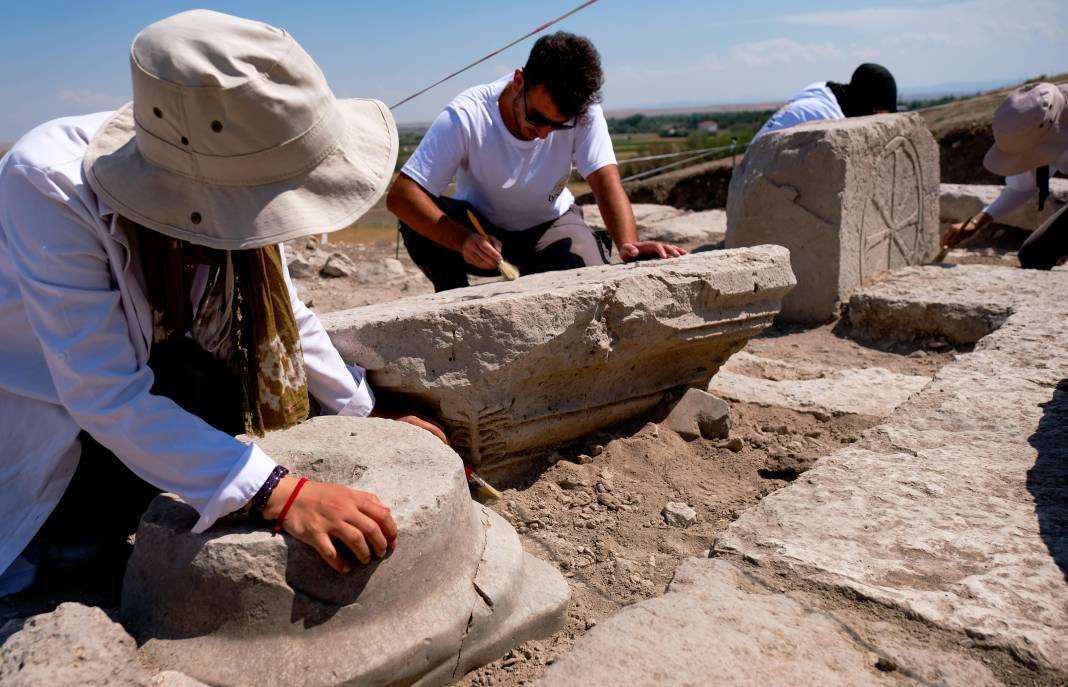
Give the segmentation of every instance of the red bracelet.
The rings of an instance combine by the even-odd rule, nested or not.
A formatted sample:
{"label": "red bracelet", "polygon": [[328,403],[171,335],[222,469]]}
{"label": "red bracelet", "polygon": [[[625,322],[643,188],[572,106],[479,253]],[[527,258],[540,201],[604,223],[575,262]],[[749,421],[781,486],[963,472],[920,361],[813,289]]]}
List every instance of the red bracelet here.
{"label": "red bracelet", "polygon": [[282,529],[284,519],[302,487],[308,481],[307,478],[301,477],[291,493],[279,514],[274,527],[273,528],[273,533],[279,533]]}

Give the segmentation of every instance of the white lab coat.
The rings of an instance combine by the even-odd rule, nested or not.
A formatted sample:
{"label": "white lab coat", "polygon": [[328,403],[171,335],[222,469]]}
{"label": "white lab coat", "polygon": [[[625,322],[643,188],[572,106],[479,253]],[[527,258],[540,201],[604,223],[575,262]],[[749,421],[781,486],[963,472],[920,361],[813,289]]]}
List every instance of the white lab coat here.
{"label": "white lab coat", "polygon": [[[82,428],[119,457],[134,473],[164,490],[177,493],[201,514],[193,531],[204,531],[218,518],[243,506],[256,492],[277,464],[262,450],[215,429],[166,398],[149,394],[154,375],[147,364],[152,337],[151,313],[133,240],[84,181],[80,167],[89,139],[111,113],[56,119],[26,134],[0,162],[0,452],[0,573],[21,553],[54,508],[73,475],[81,449],[77,437]],[[300,336],[310,392],[329,413],[368,415],[375,402],[361,368],[346,367],[316,316],[300,301],[286,274]],[[121,493],[100,493],[101,500],[123,498]]]}

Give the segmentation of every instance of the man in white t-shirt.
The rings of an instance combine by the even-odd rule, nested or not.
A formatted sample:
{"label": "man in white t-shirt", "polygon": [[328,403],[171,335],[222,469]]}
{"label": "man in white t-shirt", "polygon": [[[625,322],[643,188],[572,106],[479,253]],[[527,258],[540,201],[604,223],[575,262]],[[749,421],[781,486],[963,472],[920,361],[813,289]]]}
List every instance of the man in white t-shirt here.
{"label": "man in white t-shirt", "polygon": [[[623,260],[684,255],[685,251],[671,244],[638,241],[633,212],[623,189],[603,112],[597,103],[603,78],[598,53],[587,39],[560,31],[537,40],[524,68],[494,82],[469,89],[457,96],[435,120],[389,192],[387,206],[399,219],[407,251],[439,291],[468,285],[468,274],[494,275],[502,258],[516,265],[525,274],[607,263],[606,249],[584,222],[567,185],[573,163],[590,185],[611,236]],[[466,210],[472,209],[489,235],[487,240],[474,231]],[[441,195],[455,176],[456,188],[452,198]]]}
{"label": "man in white t-shirt", "polygon": [[895,112],[897,107],[897,91],[895,79],[885,67],[877,64],[865,63],[857,67],[847,85],[830,81],[811,84],[793,97],[772,116],[755,135],[753,141],[771,132],[782,130],[810,121],[833,120],[891,112]]}

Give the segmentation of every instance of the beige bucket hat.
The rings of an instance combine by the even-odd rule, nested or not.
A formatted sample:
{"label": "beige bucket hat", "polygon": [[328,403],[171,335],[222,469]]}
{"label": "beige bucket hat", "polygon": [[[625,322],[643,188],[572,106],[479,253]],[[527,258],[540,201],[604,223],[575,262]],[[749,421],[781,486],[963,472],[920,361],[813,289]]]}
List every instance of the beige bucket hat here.
{"label": "beige bucket hat", "polygon": [[1014,175],[1054,163],[1068,148],[1068,84],[1034,83],[1018,88],[1008,95],[995,112],[993,119],[993,131],[995,142],[984,158],[984,166],[993,173],[1004,176]]}
{"label": "beige bucket hat", "polygon": [[84,177],[95,193],[117,213],[168,236],[219,249],[255,248],[307,235],[333,231],[350,225],[383,195],[393,172],[398,150],[397,128],[388,107],[376,100],[335,98],[318,66],[287,32],[266,24],[204,10],[180,13],[151,25],[137,35],[130,50],[134,100],[111,117],[92,138],[83,164]]}

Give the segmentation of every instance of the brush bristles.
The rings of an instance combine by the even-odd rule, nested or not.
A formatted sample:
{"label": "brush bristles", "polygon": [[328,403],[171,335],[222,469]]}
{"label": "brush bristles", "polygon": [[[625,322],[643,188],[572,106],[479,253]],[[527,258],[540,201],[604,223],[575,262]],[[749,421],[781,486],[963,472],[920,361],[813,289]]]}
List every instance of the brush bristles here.
{"label": "brush bristles", "polygon": [[501,274],[505,279],[510,281],[515,280],[520,276],[519,270],[509,262],[503,260],[498,264],[498,268]]}

